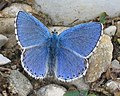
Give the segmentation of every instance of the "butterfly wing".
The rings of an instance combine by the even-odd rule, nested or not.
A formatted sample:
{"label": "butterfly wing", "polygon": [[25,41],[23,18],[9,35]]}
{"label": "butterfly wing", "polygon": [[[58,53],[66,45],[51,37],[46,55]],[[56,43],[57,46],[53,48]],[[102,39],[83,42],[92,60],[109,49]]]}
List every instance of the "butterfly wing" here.
{"label": "butterfly wing", "polygon": [[58,78],[59,79],[63,81],[71,81],[71,80],[76,78],[79,77],[80,77],[86,73],[86,69],[88,66],[87,60],[84,58],[83,58],[78,54],[73,51],[63,47],[61,47],[58,49],[57,60],[57,66],[56,75]]}
{"label": "butterfly wing", "polygon": [[18,40],[19,43],[24,50],[21,56],[21,60],[23,68],[33,77],[38,78],[44,78],[47,72],[48,67],[47,69],[48,56],[49,52],[48,51],[49,40],[50,34],[47,28],[39,21],[33,16],[25,12],[21,11],[19,11],[16,19],[16,25],[15,23],[16,31],[16,36]]}
{"label": "butterfly wing", "polygon": [[67,30],[66,30],[59,35],[59,42],[60,46],[64,46],[64,47],[72,50],[78,53],[82,56],[85,57],[89,57],[96,46],[99,40],[101,35],[102,35],[102,24],[100,23],[94,22],[90,22],[92,23],[86,23],[75,26]]}
{"label": "butterfly wing", "polygon": [[94,22],[92,23],[81,24],[64,31],[64,32],[60,34],[58,38],[59,38],[59,43],[57,57],[57,66],[56,75],[58,78],[59,79],[69,81],[76,78],[80,77],[87,72],[86,71],[86,70],[88,66],[87,59],[87,57],[89,57],[97,44],[99,40],[101,35],[102,35],[102,25],[99,23]]}
{"label": "butterfly wing", "polygon": [[16,36],[18,40],[18,41],[22,48],[24,48],[34,46],[39,45],[46,42],[50,36],[50,33],[46,27],[38,20],[33,16],[31,14],[21,11],[19,11],[17,15],[16,21],[15,22],[16,32]]}
{"label": "butterfly wing", "polygon": [[22,54],[21,60],[23,68],[30,74],[28,75],[30,75],[35,78],[44,78],[46,75],[48,67],[47,69],[48,57],[48,53],[49,55],[48,50],[48,48],[46,44],[45,44],[41,46],[32,47],[34,48],[25,49]]}

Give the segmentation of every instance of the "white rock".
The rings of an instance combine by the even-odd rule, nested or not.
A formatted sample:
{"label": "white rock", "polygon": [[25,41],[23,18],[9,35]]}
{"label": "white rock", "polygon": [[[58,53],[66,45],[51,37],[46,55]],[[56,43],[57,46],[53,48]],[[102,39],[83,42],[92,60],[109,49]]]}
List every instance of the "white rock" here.
{"label": "white rock", "polygon": [[116,69],[120,69],[120,65],[118,60],[114,60],[110,63],[112,63],[112,68]]}
{"label": "white rock", "polygon": [[5,36],[1,34],[0,35],[0,49],[8,40],[9,39]]}
{"label": "white rock", "polygon": [[51,18],[53,21],[53,23],[61,24],[61,23],[65,24],[69,24],[75,20],[79,19],[78,20],[78,22],[83,21],[87,21],[93,19],[103,12],[105,12],[111,17],[118,16],[120,13],[120,0],[113,0],[115,1],[111,0],[59,0],[61,1],[57,0],[35,0],[35,3],[34,3],[37,10],[44,12],[42,13],[47,13]]}
{"label": "white rock", "polygon": [[45,86],[41,88],[37,91],[37,96],[63,96],[64,92],[65,94],[66,89],[64,87],[53,84],[51,84],[46,86]]}
{"label": "white rock", "polygon": [[4,65],[11,62],[12,61],[2,55],[1,53],[0,55],[0,65]]}
{"label": "white rock", "polygon": [[117,29],[116,26],[110,26],[104,30],[104,33],[107,35],[111,36],[115,35],[116,29]]}
{"label": "white rock", "polygon": [[1,11],[3,12],[0,14],[4,17],[16,17],[16,13],[20,11],[32,12],[32,10],[31,6],[30,6],[26,4],[15,3],[11,4],[11,6],[7,7]]}

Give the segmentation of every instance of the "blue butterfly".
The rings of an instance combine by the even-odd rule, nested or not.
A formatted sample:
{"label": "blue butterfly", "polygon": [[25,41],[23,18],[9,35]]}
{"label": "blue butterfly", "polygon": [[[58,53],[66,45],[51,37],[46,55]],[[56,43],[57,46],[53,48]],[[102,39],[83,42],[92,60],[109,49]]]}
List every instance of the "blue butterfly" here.
{"label": "blue butterfly", "polygon": [[58,79],[64,81],[70,81],[76,79],[85,75],[86,71],[88,67],[88,62],[87,60],[91,55],[95,49],[98,44],[99,41],[102,34],[102,29],[103,27],[101,23],[95,22],[85,23],[77,25],[64,31],[60,34],[58,35],[56,31],[53,31],[52,34],[49,32],[47,27],[33,16],[31,14],[21,11],[19,11],[17,15],[15,26],[16,37],[20,46],[22,47],[23,51],[21,57],[21,59],[22,65],[26,72],[33,77],[38,79],[40,78],[44,78],[48,76],[54,76]]}

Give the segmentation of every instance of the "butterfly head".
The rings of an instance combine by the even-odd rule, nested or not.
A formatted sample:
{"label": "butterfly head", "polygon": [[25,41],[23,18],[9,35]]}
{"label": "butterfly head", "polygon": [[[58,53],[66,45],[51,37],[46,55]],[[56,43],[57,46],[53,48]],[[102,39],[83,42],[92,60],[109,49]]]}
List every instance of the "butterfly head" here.
{"label": "butterfly head", "polygon": [[58,33],[55,28],[53,32],[52,30],[52,33],[53,35],[57,35]]}

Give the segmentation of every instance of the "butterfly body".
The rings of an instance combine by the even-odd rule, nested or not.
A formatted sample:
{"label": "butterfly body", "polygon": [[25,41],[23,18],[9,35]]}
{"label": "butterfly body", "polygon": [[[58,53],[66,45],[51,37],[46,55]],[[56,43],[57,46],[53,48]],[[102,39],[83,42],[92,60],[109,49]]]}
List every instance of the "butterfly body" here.
{"label": "butterfly body", "polygon": [[55,71],[56,64],[55,66],[56,62],[56,58],[58,46],[58,37],[57,32],[53,31],[50,39],[50,44],[48,50],[49,50],[49,54],[48,67],[48,73],[47,71],[49,77],[50,76],[54,76],[55,74],[54,70]]}
{"label": "butterfly body", "polygon": [[102,35],[102,24],[98,22],[93,22],[80,24],[68,29],[64,31],[58,35],[56,31],[55,31],[51,34],[45,25],[35,18],[35,17],[28,13],[21,11],[19,11],[17,15],[15,26],[16,39],[18,40],[18,44],[20,45],[23,50],[21,57],[21,62],[23,67],[28,74],[37,79],[41,79],[45,78],[49,76],[52,76],[60,80],[65,81],[69,81],[82,77],[86,73],[88,66],[88,60],[87,60],[95,50],[98,45],[100,39]]}

